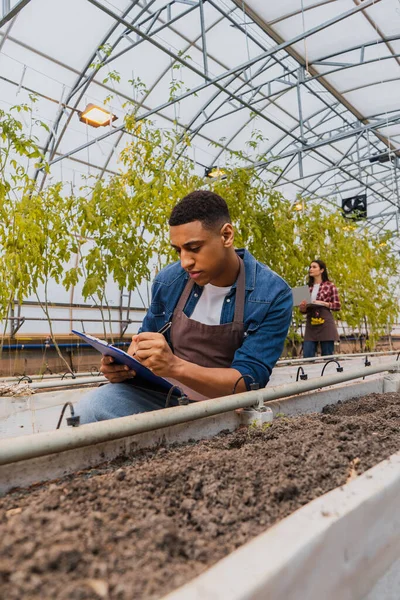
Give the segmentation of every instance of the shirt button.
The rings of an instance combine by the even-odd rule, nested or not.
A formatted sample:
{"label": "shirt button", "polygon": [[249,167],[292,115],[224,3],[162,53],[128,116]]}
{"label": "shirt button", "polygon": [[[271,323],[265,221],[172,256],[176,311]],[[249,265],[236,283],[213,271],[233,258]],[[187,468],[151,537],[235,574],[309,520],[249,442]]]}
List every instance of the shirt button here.
{"label": "shirt button", "polygon": [[198,296],[197,292],[196,294],[195,292],[194,297],[197,298]]}
{"label": "shirt button", "polygon": [[229,297],[226,301],[227,301],[228,304],[230,301]]}

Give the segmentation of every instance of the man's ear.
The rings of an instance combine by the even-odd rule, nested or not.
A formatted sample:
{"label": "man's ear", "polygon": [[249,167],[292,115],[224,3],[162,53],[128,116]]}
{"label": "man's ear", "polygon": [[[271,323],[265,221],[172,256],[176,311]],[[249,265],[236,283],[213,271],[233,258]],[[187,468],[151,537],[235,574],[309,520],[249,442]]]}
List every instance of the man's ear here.
{"label": "man's ear", "polygon": [[223,242],[224,247],[230,247],[233,245],[234,239],[234,229],[231,223],[225,223],[221,228],[220,232],[221,238]]}

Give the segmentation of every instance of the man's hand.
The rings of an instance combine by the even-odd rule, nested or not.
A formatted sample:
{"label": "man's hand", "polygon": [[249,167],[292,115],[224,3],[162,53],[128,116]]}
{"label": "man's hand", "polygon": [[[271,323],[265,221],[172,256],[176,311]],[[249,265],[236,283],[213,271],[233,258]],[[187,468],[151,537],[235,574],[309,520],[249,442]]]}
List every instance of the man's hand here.
{"label": "man's hand", "polygon": [[114,359],[110,356],[103,356],[101,361],[100,372],[112,383],[120,383],[136,376],[136,372],[128,369],[130,368],[125,365],[115,364]]}
{"label": "man's hand", "polygon": [[173,376],[173,371],[180,359],[175,356],[171,350],[165,338],[162,334],[150,332],[144,332],[132,337],[132,342],[131,346],[134,356],[145,366],[151,370],[157,375],[162,376]]}

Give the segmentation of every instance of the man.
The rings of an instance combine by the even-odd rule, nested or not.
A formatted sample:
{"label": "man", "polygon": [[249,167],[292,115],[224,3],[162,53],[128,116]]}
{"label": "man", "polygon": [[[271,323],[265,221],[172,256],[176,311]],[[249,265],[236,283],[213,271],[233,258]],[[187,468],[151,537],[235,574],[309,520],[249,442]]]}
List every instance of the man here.
{"label": "man", "polygon": [[[261,388],[267,384],[272,370],[282,351],[292,314],[292,293],[285,281],[267,267],[257,261],[247,250],[234,250],[234,232],[226,201],[211,191],[195,191],[186,196],[174,207],[169,220],[171,244],[178,254],[180,261],[167,266],[157,275],[152,288],[152,301],[139,333],[133,336],[128,352],[158,375],[173,381],[194,401],[217,397],[247,390],[251,382],[258,382]],[[111,357],[102,357],[101,371],[111,384],[100,387],[83,399],[76,408],[82,423],[120,417],[165,407],[166,394],[149,386],[125,366],[114,364]],[[172,323],[165,335],[158,332],[166,323]]]}

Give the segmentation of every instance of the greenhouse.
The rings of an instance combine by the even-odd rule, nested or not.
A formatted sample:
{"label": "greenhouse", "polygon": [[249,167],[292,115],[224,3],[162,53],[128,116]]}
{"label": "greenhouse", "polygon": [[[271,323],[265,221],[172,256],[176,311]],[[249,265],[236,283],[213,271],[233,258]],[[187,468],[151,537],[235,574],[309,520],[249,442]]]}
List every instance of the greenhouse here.
{"label": "greenhouse", "polygon": [[12,600],[134,600],[398,600],[400,596],[400,520],[397,512],[400,474],[400,0],[0,0],[0,436],[0,596]]}

